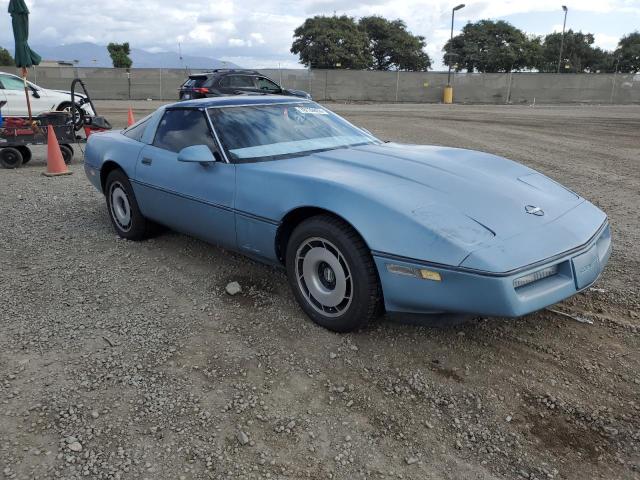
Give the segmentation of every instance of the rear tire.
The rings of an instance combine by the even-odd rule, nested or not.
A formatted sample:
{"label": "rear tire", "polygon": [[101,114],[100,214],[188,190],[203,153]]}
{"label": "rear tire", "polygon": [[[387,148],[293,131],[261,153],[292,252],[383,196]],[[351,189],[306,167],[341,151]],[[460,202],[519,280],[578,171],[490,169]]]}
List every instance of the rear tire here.
{"label": "rear tire", "polygon": [[0,150],[0,163],[4,168],[11,169],[19,168],[23,163],[23,157],[21,152],[17,148],[11,147],[6,147],[1,149]]}
{"label": "rear tire", "polygon": [[290,285],[298,302],[307,315],[316,323],[330,330],[338,332],[347,332],[359,329],[377,317],[381,309],[381,290],[376,268],[368,248],[356,231],[345,222],[330,215],[319,215],[306,220],[296,227],[289,240],[286,252],[286,268]]}
{"label": "rear tire", "polygon": [[18,149],[22,155],[23,159],[23,165],[27,164],[32,158],[32,153],[28,146],[19,146],[15,148]]}
{"label": "rear tire", "polygon": [[63,111],[67,112],[71,114],[75,130],[77,131],[81,129],[84,124],[84,112],[80,106],[69,101],[70,102],[63,102],[58,106],[57,111]]}
{"label": "rear tire", "polygon": [[152,223],[145,218],[141,213],[139,208],[132,188],[128,178],[122,170],[117,169],[112,171],[108,176],[105,183],[105,195],[110,218],[117,233],[120,237],[130,240],[139,241],[149,237],[152,229]]}
{"label": "rear tire", "polygon": [[71,164],[72,161],[74,156],[74,152],[73,148],[69,145],[65,144],[63,144],[59,146],[65,163],[67,165]]}

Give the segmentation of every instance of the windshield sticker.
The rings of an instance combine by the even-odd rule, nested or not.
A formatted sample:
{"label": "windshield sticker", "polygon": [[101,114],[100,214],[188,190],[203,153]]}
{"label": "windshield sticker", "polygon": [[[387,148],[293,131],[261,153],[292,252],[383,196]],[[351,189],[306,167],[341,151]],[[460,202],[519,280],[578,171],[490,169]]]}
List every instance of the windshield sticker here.
{"label": "windshield sticker", "polygon": [[311,114],[324,115],[328,115],[327,111],[321,108],[313,107],[294,107],[296,110],[303,114]]}

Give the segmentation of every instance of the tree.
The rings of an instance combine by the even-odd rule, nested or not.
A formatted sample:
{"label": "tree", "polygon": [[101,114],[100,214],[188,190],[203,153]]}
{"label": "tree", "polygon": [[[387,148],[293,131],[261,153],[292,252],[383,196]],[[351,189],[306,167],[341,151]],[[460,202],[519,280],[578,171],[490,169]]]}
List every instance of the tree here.
{"label": "tree", "polygon": [[443,48],[445,65],[451,65],[457,71],[465,69],[469,72],[477,71],[486,73],[503,72],[535,68],[538,64],[540,52],[540,39],[536,37],[529,37],[522,31],[505,21],[481,20],[475,23],[469,23],[463,28],[462,33],[447,42]]}
{"label": "tree", "polygon": [[109,43],[107,47],[114,68],[122,68],[129,69],[132,65],[132,61],[129,56],[130,54],[130,47],[128,42],[120,44],[114,43]]}
{"label": "tree", "polygon": [[299,54],[301,63],[308,67],[321,68],[365,69],[371,67],[372,60],[368,47],[368,37],[358,26],[353,18],[344,15],[331,17],[319,16],[306,19],[303,25],[299,26],[294,32],[294,41],[291,48],[292,53]]}
{"label": "tree", "polygon": [[14,66],[15,64],[14,60],[9,51],[4,48],[0,47],[0,66]]}
{"label": "tree", "polygon": [[401,20],[390,21],[379,16],[369,16],[360,19],[359,26],[367,35],[373,63],[372,68],[376,70],[390,70],[425,71],[432,65],[429,57],[423,50],[426,45],[424,37],[411,34],[407,29],[406,24]]}
{"label": "tree", "polygon": [[575,32],[569,30],[564,33],[564,41],[562,41],[562,33],[555,32],[546,36],[543,43],[542,58],[539,67],[540,72],[557,72],[561,42],[563,47],[562,52],[562,58],[560,61],[560,72],[567,73],[595,72],[603,61],[607,62],[603,51],[593,47],[594,39],[594,35],[590,33]]}
{"label": "tree", "polygon": [[636,31],[622,37],[618,43],[618,47],[614,53],[615,62],[619,62],[618,71],[625,73],[636,73],[640,72],[640,32]]}

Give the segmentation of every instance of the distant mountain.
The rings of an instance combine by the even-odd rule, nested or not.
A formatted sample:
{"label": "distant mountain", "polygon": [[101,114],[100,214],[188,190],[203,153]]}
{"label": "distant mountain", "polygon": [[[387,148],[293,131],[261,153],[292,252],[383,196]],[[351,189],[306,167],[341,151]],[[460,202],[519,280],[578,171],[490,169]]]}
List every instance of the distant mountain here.
{"label": "distant mountain", "polygon": [[[178,52],[160,52],[154,53],[132,47],[131,56],[133,63],[133,68],[182,68],[186,67],[194,69],[233,68],[239,68],[237,64],[203,56],[197,56],[183,55],[181,61]],[[86,42],[73,44],[56,46],[38,45],[32,45],[32,48],[46,60],[71,61],[78,60],[78,66],[85,67],[111,67],[112,63],[106,47]]]}

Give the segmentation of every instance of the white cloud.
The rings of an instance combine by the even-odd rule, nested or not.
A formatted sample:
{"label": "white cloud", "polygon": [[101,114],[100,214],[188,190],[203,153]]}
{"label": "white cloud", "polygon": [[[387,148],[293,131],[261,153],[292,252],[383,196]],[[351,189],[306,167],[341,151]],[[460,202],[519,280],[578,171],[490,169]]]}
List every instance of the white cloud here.
{"label": "white cloud", "polygon": [[[113,0],[91,3],[88,13],[86,0],[67,0],[62,8],[59,0],[27,0],[31,12],[31,44],[60,44],[87,41],[103,44],[113,41],[129,41],[132,46],[138,48],[175,51],[179,41],[185,54],[210,55],[220,58],[247,59],[240,64],[250,67],[258,66],[297,65],[297,58],[289,52],[294,31],[308,16],[319,15],[345,14],[357,17],[374,14],[403,19],[413,33],[426,36],[428,52],[437,68],[442,66],[442,48],[449,36],[452,0],[402,0],[391,2],[384,0],[305,0],[294,2],[287,0],[222,0],[212,3],[207,0],[186,0],[179,2],[172,0]],[[502,18],[509,15],[543,12],[555,12],[552,22],[555,30],[561,31],[561,0],[477,0],[456,13],[456,30],[469,21],[476,21],[482,18]],[[597,14],[616,12],[623,16],[640,15],[640,0],[563,0],[569,9],[569,19],[574,12]],[[11,45],[12,39],[9,15],[0,15],[0,45]],[[614,48],[613,32],[603,28],[596,36],[596,43],[603,48]],[[9,0],[0,0],[0,9],[5,12]],[[581,29],[572,23],[572,28]]]}
{"label": "white cloud", "polygon": [[613,50],[617,48],[618,43],[620,39],[619,36],[609,35],[601,33],[594,33],[594,41],[595,45],[605,50]]}

